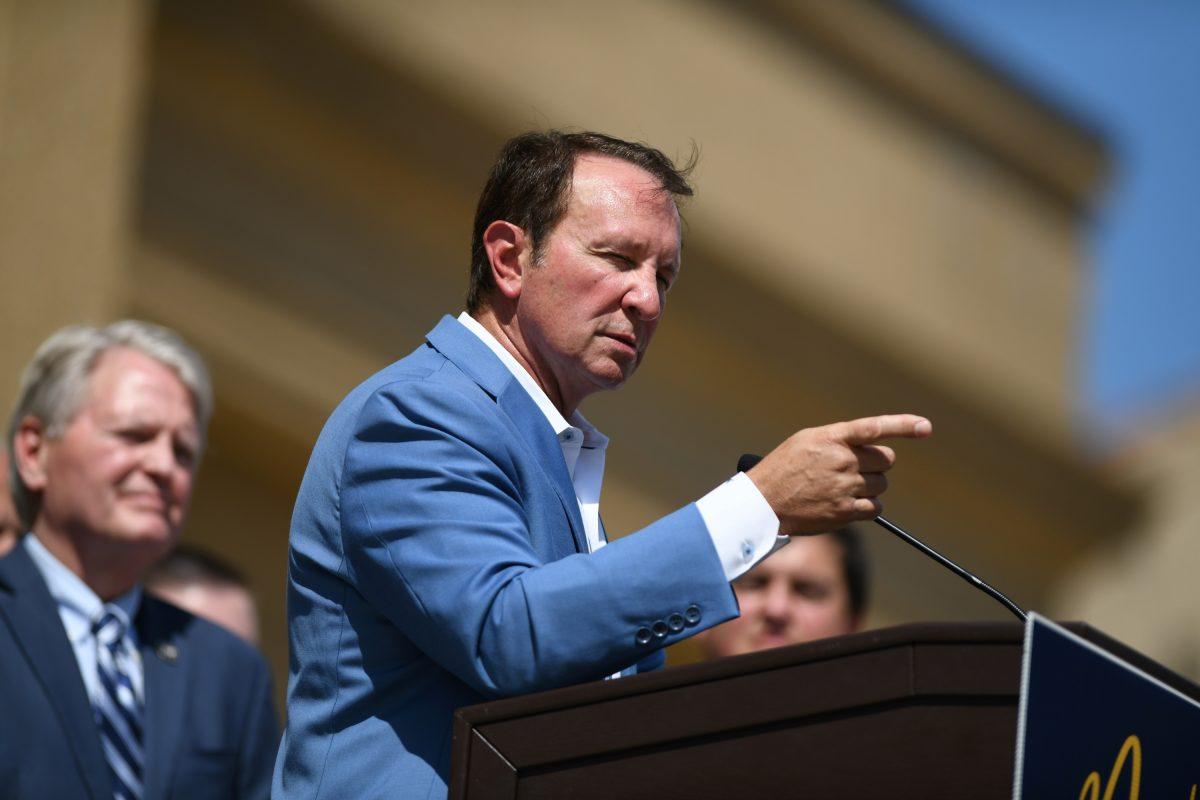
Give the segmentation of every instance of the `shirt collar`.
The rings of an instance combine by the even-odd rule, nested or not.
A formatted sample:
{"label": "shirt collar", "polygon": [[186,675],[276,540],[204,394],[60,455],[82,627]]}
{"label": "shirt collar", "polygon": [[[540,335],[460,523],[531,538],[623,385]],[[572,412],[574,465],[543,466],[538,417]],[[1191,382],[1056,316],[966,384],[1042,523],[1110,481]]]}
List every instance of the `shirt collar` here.
{"label": "shirt collar", "polygon": [[127,631],[132,631],[132,621],[135,617],[141,602],[142,590],[138,585],[107,604],[102,601],[88,585],[50,552],[34,534],[23,536],[23,544],[42,576],[52,597],[56,602],[70,642],[76,643],[91,636],[91,624],[107,608],[124,617],[123,621]]}
{"label": "shirt collar", "polygon": [[512,356],[487,329],[465,311],[458,316],[458,321],[484,343],[495,355],[526,391],[550,424],[556,435],[562,440],[564,434],[573,429],[580,431],[583,447],[601,449],[605,449],[609,441],[607,437],[587,421],[577,409],[569,422],[565,419],[530,373]]}

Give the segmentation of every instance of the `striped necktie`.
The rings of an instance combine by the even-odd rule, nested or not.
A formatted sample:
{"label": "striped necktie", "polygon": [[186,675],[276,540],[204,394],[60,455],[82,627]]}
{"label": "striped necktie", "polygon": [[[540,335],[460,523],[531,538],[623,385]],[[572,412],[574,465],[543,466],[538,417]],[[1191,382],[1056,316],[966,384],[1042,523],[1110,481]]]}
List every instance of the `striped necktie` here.
{"label": "striped necktie", "polygon": [[97,640],[97,669],[100,688],[93,700],[93,711],[111,776],[115,800],[138,800],[142,797],[144,760],[142,727],[143,711],[142,703],[136,695],[130,674],[132,656],[126,637],[125,623],[107,607],[91,628]]}

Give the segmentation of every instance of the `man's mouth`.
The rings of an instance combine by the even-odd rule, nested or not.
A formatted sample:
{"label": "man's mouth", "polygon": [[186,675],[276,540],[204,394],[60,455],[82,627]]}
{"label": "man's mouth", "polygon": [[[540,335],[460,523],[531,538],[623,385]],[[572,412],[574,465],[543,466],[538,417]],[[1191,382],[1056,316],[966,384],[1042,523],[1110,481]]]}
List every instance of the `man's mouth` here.
{"label": "man's mouth", "polygon": [[139,509],[161,513],[165,513],[168,506],[166,499],[160,494],[148,492],[134,492],[123,494],[123,499],[130,504]]}
{"label": "man's mouth", "polygon": [[603,335],[624,345],[634,352],[637,353],[637,337],[632,333],[607,331]]}
{"label": "man's mouth", "polygon": [[787,645],[793,643],[789,637],[780,633],[763,633],[758,638],[757,646],[761,648],[772,648]]}

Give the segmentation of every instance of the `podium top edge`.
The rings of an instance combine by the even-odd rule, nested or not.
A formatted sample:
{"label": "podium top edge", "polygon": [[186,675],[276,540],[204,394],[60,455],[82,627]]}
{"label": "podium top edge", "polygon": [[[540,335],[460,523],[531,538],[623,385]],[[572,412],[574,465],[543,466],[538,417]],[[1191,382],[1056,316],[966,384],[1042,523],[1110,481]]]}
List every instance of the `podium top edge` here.
{"label": "podium top edge", "polygon": [[[775,670],[806,663],[825,661],[862,653],[913,646],[936,645],[997,645],[1022,646],[1025,629],[1023,623],[1013,621],[944,622],[921,622],[876,629],[764,651],[674,667],[611,681],[594,681],[534,694],[502,699],[460,709],[454,715],[460,721],[475,725],[502,720],[511,714],[524,715],[536,710],[548,710],[641,695],[680,686],[716,681],[735,676]],[[1064,622],[1058,623],[1089,640],[1099,632],[1084,623]]]}

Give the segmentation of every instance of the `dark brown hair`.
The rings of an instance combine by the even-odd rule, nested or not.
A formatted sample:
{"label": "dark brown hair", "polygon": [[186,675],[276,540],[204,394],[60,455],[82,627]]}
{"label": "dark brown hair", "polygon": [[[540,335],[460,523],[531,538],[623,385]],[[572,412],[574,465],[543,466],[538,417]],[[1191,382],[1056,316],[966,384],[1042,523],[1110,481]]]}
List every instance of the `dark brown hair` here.
{"label": "dark brown hair", "polygon": [[850,611],[856,617],[861,618],[865,614],[869,597],[869,561],[863,541],[857,530],[847,527],[833,531],[833,537],[842,549],[841,564],[848,592]]}
{"label": "dark brown hair", "polygon": [[249,585],[243,573],[229,563],[212,553],[195,547],[181,544],[174,548],[168,555],[151,567],[143,577],[143,584],[149,588],[166,587],[183,587],[195,585],[236,587],[249,590]]}
{"label": "dark brown hair", "polygon": [[472,233],[470,282],[466,301],[467,311],[474,312],[481,306],[494,286],[489,260],[483,242],[484,232],[493,221],[503,220],[521,227],[533,242],[535,259],[544,241],[567,211],[574,165],[578,156],[591,153],[619,158],[641,168],[658,179],[662,188],[677,198],[692,196],[693,190],[687,179],[697,160],[695,148],[684,166],[678,167],[662,152],[645,144],[626,141],[600,133],[588,131],[572,133],[552,130],[524,133],[508,141],[502,149],[479,198]]}

